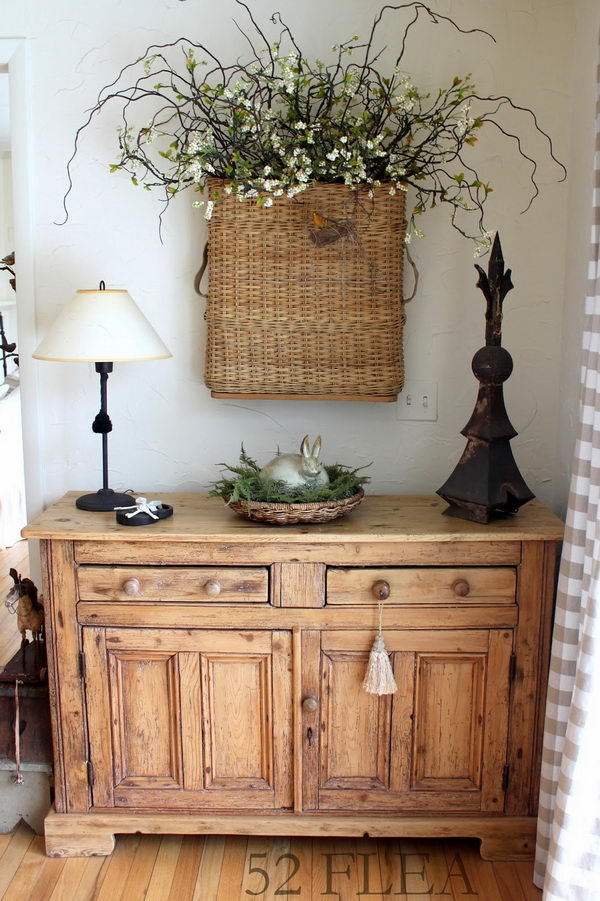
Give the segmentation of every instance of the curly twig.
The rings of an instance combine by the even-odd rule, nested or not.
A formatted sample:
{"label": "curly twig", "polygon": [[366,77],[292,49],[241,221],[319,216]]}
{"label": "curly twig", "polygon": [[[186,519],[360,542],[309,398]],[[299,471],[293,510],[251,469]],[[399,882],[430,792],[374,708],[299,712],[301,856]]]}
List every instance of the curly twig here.
{"label": "curly twig", "polygon": [[[354,38],[336,46],[333,63],[309,63],[279,12],[274,12],[269,21],[279,29],[278,39],[272,45],[245,0],[234,0],[243,9],[260,40],[260,45],[234,19],[234,24],[250,48],[250,59],[226,66],[203,44],[183,37],[167,43],[150,45],[139,59],[122,67],[114,80],[102,88],[74,137],[73,151],[67,163],[67,189],[63,198],[64,222],[69,218],[67,202],[73,188],[72,167],[83,132],[108,104],[121,103],[120,159],[110,168],[127,172],[134,183],[163,190],[159,227],[172,196],[190,185],[200,191],[210,175],[226,180],[238,197],[272,205],[272,192],[294,196],[314,181],[324,180],[369,187],[389,182],[391,191],[411,188],[416,196],[410,222],[430,207],[442,202],[452,207],[451,222],[461,234],[468,235],[457,219],[458,213],[475,214],[479,231],[484,232],[483,207],[490,188],[462,157],[467,145],[476,142],[475,130],[490,121],[531,166],[532,194],[527,209],[538,194],[536,159],[524,150],[522,139],[499,116],[504,109],[530,115],[535,130],[547,140],[551,159],[561,168],[563,181],[567,171],[555,154],[551,138],[540,126],[534,112],[504,96],[479,96],[469,78],[457,78],[433,97],[420,93],[399,71],[411,30],[424,15],[433,24],[447,23],[462,34],[492,35],[480,28],[466,29],[417,0],[396,5],[385,4],[375,16],[366,42]],[[400,48],[393,73],[387,78],[375,68],[386,48],[373,49],[377,31],[386,13],[400,11],[409,16],[401,31]],[[150,101],[156,105],[146,126],[131,128],[133,112]],[[169,61],[176,51],[181,51],[185,66]],[[283,40],[295,51],[281,55]],[[129,72],[137,72],[132,84],[124,86]],[[348,61],[351,52],[359,52],[360,61]],[[206,58],[197,63],[195,55],[200,51]],[[471,104],[482,109],[471,116]],[[156,137],[159,146],[149,146]]]}

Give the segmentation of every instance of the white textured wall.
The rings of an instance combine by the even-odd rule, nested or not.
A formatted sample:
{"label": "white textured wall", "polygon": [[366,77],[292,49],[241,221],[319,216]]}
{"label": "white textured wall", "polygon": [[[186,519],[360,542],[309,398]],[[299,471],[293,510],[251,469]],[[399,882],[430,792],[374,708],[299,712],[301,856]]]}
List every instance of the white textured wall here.
{"label": "white textured wall", "polygon": [[[0,150],[0,260],[14,249],[14,236],[12,224],[13,215],[12,206],[12,181],[10,152],[6,150]],[[9,341],[17,341],[17,322],[15,300],[15,294],[10,284],[10,273],[4,270],[0,275],[0,309],[2,313],[5,332]],[[6,365],[10,373],[15,367],[14,361],[10,360]],[[9,76],[0,74],[0,82]],[[4,377],[0,372],[0,379]]]}
{"label": "white textured wall", "polygon": [[579,388],[582,332],[589,254],[593,180],[593,162],[595,139],[596,68],[598,60],[598,40],[600,29],[600,4],[595,0],[579,0],[577,7],[577,23],[572,80],[572,105],[569,191],[567,212],[568,220],[561,351],[558,430],[556,446],[557,466],[554,506],[561,515],[566,510],[572,459],[579,418]]}
{"label": "white textured wall", "polygon": [[[190,196],[180,195],[166,214],[162,246],[157,235],[158,199],[131,185],[125,176],[107,174],[106,164],[113,160],[117,110],[109,111],[85,134],[73,172],[75,181],[68,225],[56,227],[66,182],[64,168],[78,124],[100,88],[149,44],[187,35],[201,38],[226,59],[243,51],[243,40],[231,24],[234,2],[210,3],[205,0],[109,0],[96,4],[67,0],[31,0],[29,7],[7,0],[0,34],[30,37],[32,93],[35,301],[40,337],[77,287],[93,287],[101,277],[111,286],[126,286],[173,351],[172,361],[117,365],[110,384],[110,408],[115,428],[111,441],[112,487],[142,490],[201,490],[215,474],[214,462],[235,459],[242,438],[248,450],[262,459],[277,449],[294,448],[305,432],[324,434],[324,458],[359,464],[373,459],[373,490],[388,492],[434,491],[450,473],[465,443],[459,432],[469,417],[477,392],[469,361],[483,341],[483,299],[476,289],[471,246],[453,233],[443,210],[434,211],[423,224],[428,238],[413,249],[421,272],[419,295],[409,306],[406,337],[407,377],[439,380],[439,420],[432,423],[398,422],[395,405],[311,402],[232,402],[212,400],[202,380],[204,331],[202,302],[191,289],[205,240],[205,225]],[[530,486],[544,500],[553,504],[560,472],[557,454],[561,345],[570,183],[560,185],[545,160],[539,175],[543,193],[527,215],[519,216],[527,192],[527,170],[490,129],[480,142],[481,173],[495,184],[488,206],[488,225],[499,228],[516,287],[505,303],[504,340],[516,364],[506,392],[509,412],[520,435],[514,442],[515,455]],[[441,26],[424,29],[408,60],[417,82],[432,85],[471,71],[482,91],[504,93],[535,109],[543,126],[552,133],[558,155],[569,164],[574,100],[572,74],[576,48],[590,50],[577,34],[576,2],[568,0],[443,0],[435,6],[468,27],[478,26],[495,33],[496,46],[478,36],[460,37]],[[40,429],[45,501],[51,501],[69,488],[97,488],[100,469],[99,441],[89,428],[97,407],[97,378],[91,365],[40,363],[40,417],[25,428]],[[277,7],[289,21],[303,46],[324,57],[330,44],[356,32],[363,34],[380,4],[361,0],[258,0],[251,5],[261,20]],[[400,21],[390,16],[381,34],[393,49]],[[530,148],[543,157],[544,145],[532,136]],[[521,118],[521,132],[532,135],[525,117]]]}
{"label": "white textured wall", "polygon": [[[14,249],[14,234],[12,224],[13,215],[12,208],[12,181],[10,152],[6,150],[0,150],[0,260]],[[15,295],[10,283],[10,274],[3,271],[0,275],[0,307],[4,312],[5,329],[11,329],[14,334],[14,315],[10,310],[14,303]]]}

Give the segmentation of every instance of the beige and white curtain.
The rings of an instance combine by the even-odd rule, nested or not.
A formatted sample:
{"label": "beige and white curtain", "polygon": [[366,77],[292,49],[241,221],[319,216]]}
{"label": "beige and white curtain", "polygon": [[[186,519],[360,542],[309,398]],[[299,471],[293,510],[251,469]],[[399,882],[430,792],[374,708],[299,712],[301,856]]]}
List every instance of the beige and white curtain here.
{"label": "beige and white curtain", "polygon": [[575,452],[564,548],[561,564],[550,670],[543,755],[535,881],[544,891],[544,901],[600,901],[600,64],[597,85],[595,170],[591,253],[584,325],[579,434]]}

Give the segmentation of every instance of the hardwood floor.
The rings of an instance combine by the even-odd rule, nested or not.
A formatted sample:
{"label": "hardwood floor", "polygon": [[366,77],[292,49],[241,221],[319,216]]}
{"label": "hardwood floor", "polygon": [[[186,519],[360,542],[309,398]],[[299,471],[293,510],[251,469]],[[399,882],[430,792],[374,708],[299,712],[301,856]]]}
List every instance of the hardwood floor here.
{"label": "hardwood floor", "polygon": [[264,901],[285,897],[305,899],[335,898],[345,901],[392,898],[409,901],[425,898],[443,901],[471,898],[483,901],[529,901],[543,896],[531,883],[532,864],[528,862],[487,863],[480,859],[477,842],[460,841],[354,840],[237,837],[121,836],[111,858],[48,859],[44,856],[43,841],[22,824],[9,836],[0,836],[0,898],[4,901],[199,901],[236,901],[256,897]]}
{"label": "hardwood floor", "polygon": [[[235,901],[255,898],[266,901],[288,898],[358,901],[373,899],[456,901],[467,899],[483,901],[532,901],[543,896],[531,883],[532,866],[530,862],[487,863],[480,859],[477,841],[435,841],[322,839],[245,837],[120,836],[111,858],[46,859],[43,840],[22,823],[9,835],[0,835],[0,900],[5,901],[192,901]],[[0,600],[4,598],[11,583],[7,571],[13,566],[23,573],[28,573],[27,544],[23,542],[0,553]],[[20,645],[15,618],[0,603],[0,666],[7,662]]]}

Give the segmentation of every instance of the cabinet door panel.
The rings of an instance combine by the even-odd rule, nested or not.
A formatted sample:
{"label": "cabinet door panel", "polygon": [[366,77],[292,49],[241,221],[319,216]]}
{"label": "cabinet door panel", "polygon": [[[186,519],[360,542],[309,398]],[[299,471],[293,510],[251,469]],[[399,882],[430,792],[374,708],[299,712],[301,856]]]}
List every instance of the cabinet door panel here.
{"label": "cabinet door panel", "polygon": [[113,724],[114,769],[116,784],[140,788],[179,788],[181,784],[181,766],[178,716],[179,692],[177,659],[175,655],[153,652],[117,652],[109,655]]}
{"label": "cabinet door panel", "polygon": [[197,739],[202,735],[202,705],[201,666],[200,655],[196,653],[181,653],[178,655],[179,669],[181,721],[181,739],[183,770],[183,782],[185,790],[198,791],[204,789],[204,750],[203,743]]}
{"label": "cabinet door panel", "polygon": [[228,788],[272,789],[272,746],[269,726],[271,709],[271,676],[270,657],[266,655],[208,655],[202,655],[202,670],[205,748],[205,785],[207,789]]}
{"label": "cabinet door panel", "polygon": [[384,634],[399,690],[392,696],[379,697],[366,694],[361,687],[369,655],[364,650],[372,640],[372,632],[323,632],[320,653],[321,674],[319,808],[345,810],[502,811],[504,802],[502,775],[506,756],[509,664],[513,633],[502,630],[452,632],[420,631],[412,633],[390,631]]}
{"label": "cabinet door panel", "polygon": [[417,668],[416,695],[415,702],[413,787],[417,789],[479,789],[481,785],[481,752],[483,736],[483,694],[486,676],[486,661],[484,655],[443,654],[418,654],[416,658]]}
{"label": "cabinet door panel", "polygon": [[328,789],[383,789],[389,787],[390,712],[391,708],[390,698],[371,695],[363,691],[361,685],[368,659],[368,654],[348,652],[329,652],[322,655],[322,679],[321,702],[327,709],[324,719],[327,727],[322,731],[321,758],[321,787]]}
{"label": "cabinet door panel", "polygon": [[291,698],[291,634],[287,632],[259,632],[231,633],[225,630],[151,630],[151,636],[141,630],[84,629],[84,648],[93,656],[94,666],[85,675],[89,732],[105,736],[89,744],[95,774],[94,805],[145,808],[268,809],[291,806],[292,772],[286,761],[291,755],[291,704],[274,704],[273,698]]}

